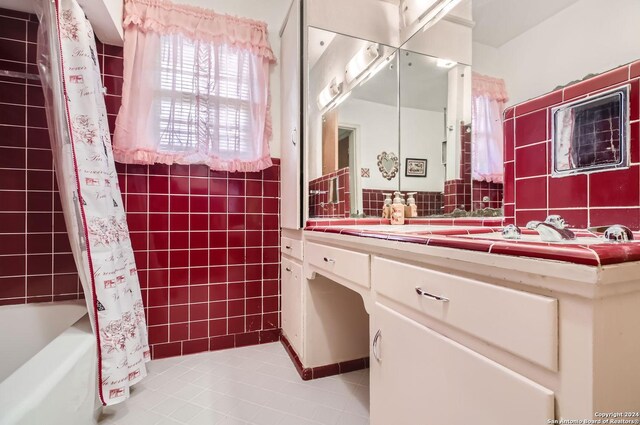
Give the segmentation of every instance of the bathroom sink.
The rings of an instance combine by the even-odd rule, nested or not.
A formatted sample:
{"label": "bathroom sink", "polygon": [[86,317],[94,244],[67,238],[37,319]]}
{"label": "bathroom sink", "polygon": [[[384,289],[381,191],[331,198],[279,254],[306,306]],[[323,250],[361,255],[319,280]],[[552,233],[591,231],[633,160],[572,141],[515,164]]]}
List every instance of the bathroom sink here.
{"label": "bathroom sink", "polygon": [[520,239],[517,240],[504,238],[501,232],[490,232],[492,233],[478,234],[464,235],[465,238],[482,239],[494,240],[498,241],[519,242],[548,243],[575,245],[590,245],[608,243],[605,239],[597,237],[596,235],[589,236],[586,234],[580,234],[573,240],[564,240],[557,242],[548,242],[542,241],[541,236],[536,233],[523,233]]}
{"label": "bathroom sink", "polygon": [[475,226],[463,226],[441,225],[357,225],[353,226],[348,226],[349,229],[363,231],[385,233],[405,234],[416,235],[448,234],[449,235],[467,235],[472,232],[492,232],[494,229]]}

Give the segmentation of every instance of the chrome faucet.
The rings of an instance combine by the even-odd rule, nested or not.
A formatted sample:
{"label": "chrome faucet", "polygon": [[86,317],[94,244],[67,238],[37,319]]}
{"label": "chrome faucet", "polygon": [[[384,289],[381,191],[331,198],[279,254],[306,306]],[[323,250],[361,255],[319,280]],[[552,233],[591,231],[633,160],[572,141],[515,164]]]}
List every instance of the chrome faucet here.
{"label": "chrome faucet", "polygon": [[536,230],[539,234],[543,242],[558,242],[577,239],[576,238],[575,234],[570,230],[567,227],[564,219],[557,215],[549,215],[544,222],[536,221],[531,221],[527,223],[526,228],[532,230]]}

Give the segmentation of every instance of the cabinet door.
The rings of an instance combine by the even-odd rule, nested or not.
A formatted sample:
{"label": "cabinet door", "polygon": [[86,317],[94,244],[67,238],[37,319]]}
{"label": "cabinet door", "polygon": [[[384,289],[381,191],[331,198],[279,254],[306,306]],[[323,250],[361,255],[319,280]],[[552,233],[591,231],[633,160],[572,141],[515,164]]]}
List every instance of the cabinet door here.
{"label": "cabinet door", "polygon": [[280,59],[281,71],[281,133],[281,227],[296,230],[301,228],[301,129],[301,34],[301,9],[300,0],[294,0],[291,7],[286,23],[281,34],[281,55]]}
{"label": "cabinet door", "polygon": [[377,303],[372,318],[372,334],[381,333],[373,340],[371,358],[371,425],[513,425],[540,425],[554,418],[554,397],[553,392],[453,341]]}
{"label": "cabinet door", "polygon": [[296,352],[301,358],[303,357],[302,336],[302,323],[303,319],[302,310],[302,266],[283,257],[282,262],[281,278],[282,302],[282,330],[285,335]]}

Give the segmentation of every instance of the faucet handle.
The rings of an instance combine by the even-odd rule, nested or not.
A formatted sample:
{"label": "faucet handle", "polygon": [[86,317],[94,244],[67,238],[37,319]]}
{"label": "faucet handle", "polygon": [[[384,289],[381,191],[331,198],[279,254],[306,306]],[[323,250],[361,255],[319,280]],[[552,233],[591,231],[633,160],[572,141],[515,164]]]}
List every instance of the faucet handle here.
{"label": "faucet handle", "polygon": [[568,226],[565,221],[564,218],[559,215],[550,215],[545,219],[545,223],[550,224],[559,229],[564,229],[568,227]]}
{"label": "faucet handle", "polygon": [[502,231],[502,236],[506,239],[512,240],[516,240],[521,239],[522,232],[521,231],[519,227],[513,224],[508,224]]}
{"label": "faucet handle", "polygon": [[620,225],[614,225],[607,228],[604,233],[604,238],[612,242],[618,243],[627,242],[634,240],[633,232],[628,228],[624,226]]}

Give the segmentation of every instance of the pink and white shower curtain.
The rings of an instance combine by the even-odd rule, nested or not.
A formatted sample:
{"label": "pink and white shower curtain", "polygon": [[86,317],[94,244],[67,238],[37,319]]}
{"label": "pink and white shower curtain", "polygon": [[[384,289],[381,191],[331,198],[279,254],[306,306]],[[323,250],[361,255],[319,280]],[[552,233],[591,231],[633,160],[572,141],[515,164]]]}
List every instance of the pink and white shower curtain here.
{"label": "pink and white shower curtain", "polygon": [[118,404],[129,397],[129,387],[146,377],[145,363],[150,359],[144,311],[139,282],[117,175],[115,168],[93,29],[75,0],[42,0],[38,48],[38,62],[47,104],[47,114],[56,173],[66,225],[97,343],[98,367],[98,391],[103,405]]}

